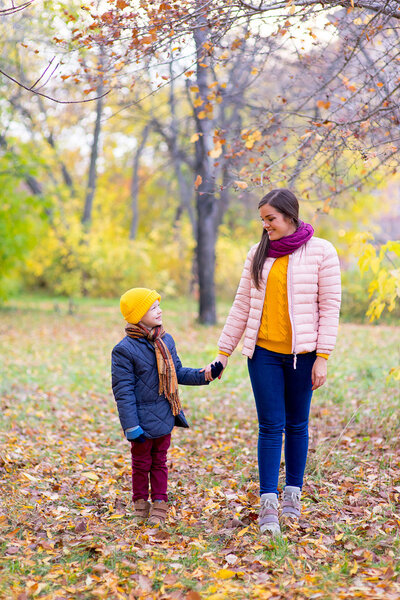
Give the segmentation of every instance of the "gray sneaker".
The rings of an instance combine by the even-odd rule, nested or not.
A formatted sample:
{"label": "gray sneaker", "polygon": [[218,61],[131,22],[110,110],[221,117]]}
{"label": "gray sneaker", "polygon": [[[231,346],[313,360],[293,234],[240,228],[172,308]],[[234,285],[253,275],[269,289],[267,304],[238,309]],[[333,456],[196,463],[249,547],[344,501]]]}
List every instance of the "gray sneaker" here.
{"label": "gray sneaker", "polygon": [[281,534],[278,517],[278,501],[276,493],[266,493],[261,495],[261,506],[259,518],[260,533],[268,533],[274,536]]}
{"label": "gray sneaker", "polygon": [[298,520],[300,516],[301,508],[300,498],[301,496],[301,488],[294,486],[285,486],[283,493],[282,510],[282,517],[294,520]]}

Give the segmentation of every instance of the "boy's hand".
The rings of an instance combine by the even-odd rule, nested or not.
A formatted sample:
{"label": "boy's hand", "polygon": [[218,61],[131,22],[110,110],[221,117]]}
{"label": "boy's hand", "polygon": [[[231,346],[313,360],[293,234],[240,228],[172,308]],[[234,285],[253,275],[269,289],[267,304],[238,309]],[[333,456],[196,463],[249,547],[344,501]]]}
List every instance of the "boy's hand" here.
{"label": "boy's hand", "polygon": [[145,441],[147,439],[142,428],[139,426],[135,426],[137,427],[130,428],[126,430],[125,431],[126,436],[127,440],[141,443]]}
{"label": "boy's hand", "polygon": [[211,375],[213,380],[215,380],[220,375],[224,368],[220,360],[216,362],[211,364]]}

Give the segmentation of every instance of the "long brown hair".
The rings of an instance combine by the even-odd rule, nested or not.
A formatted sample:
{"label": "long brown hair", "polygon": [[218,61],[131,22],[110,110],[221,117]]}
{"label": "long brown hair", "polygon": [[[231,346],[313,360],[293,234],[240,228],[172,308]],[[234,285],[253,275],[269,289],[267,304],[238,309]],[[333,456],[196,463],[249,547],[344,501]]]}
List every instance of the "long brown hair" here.
{"label": "long brown hair", "polygon": [[[300,225],[299,216],[299,204],[295,195],[288,189],[283,188],[272,190],[259,201],[258,209],[267,204],[275,208],[280,213],[293,221],[296,228]],[[269,245],[269,237],[267,232],[264,228],[261,239],[254,255],[251,267],[252,278],[257,289],[260,289],[261,280],[264,263],[268,255]]]}

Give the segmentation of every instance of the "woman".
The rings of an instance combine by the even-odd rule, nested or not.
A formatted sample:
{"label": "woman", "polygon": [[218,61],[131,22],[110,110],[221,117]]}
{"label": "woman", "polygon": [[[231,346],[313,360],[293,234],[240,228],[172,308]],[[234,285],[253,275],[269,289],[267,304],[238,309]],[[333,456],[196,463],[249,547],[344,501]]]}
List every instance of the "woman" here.
{"label": "woman", "polygon": [[[299,206],[296,196],[288,189],[274,189],[260,201],[258,208],[264,231],[260,243],[250,249],[235,298],[218,342],[219,352],[217,359],[226,367],[228,360],[244,333],[243,354],[248,357],[248,367],[259,420],[258,458],[261,504],[259,519],[260,531],[276,535],[280,533],[278,514],[278,480],[281,457],[282,435],[285,431],[286,484],[283,492],[282,517],[298,519],[300,512],[300,499],[308,448],[308,423],[312,392],[324,384],[327,376],[327,361],[336,341],[340,304],[340,271],[337,253],[330,242],[313,236],[313,227],[299,220]],[[210,374],[211,363],[206,369],[206,377]]]}

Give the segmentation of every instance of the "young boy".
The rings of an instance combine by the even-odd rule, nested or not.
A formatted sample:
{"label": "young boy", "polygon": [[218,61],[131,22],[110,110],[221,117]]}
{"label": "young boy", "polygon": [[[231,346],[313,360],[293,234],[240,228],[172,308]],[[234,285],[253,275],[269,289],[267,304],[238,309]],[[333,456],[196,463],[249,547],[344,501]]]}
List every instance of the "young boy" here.
{"label": "young boy", "polygon": [[[162,311],[160,307],[161,298],[157,291],[144,288],[132,288],[122,295],[120,301],[121,312],[127,323],[125,328],[126,336],[112,350],[112,388],[118,409],[120,421],[126,437],[131,443],[134,520],[139,523],[147,519],[150,524],[165,523],[168,507],[167,484],[168,479],[167,454],[171,438],[171,432],[174,426],[189,427],[179,401],[178,383],[189,385],[204,385],[219,376],[222,370],[222,363],[217,363],[212,367],[211,376],[206,376],[204,370],[183,367],[177,354],[173,337],[165,332],[162,326]],[[149,493],[149,480],[150,482],[152,504],[148,501]]]}

